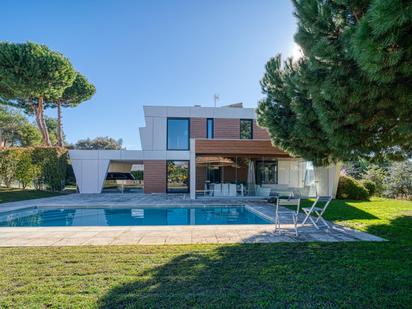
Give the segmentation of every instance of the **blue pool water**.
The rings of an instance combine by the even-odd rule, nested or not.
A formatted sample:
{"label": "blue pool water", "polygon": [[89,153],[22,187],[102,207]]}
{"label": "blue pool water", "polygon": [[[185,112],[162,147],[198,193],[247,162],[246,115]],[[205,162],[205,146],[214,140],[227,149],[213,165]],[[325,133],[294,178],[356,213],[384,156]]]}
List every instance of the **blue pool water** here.
{"label": "blue pool water", "polygon": [[39,208],[35,207],[6,213],[0,213],[0,227],[19,227],[38,226],[42,227],[53,226],[140,226],[163,225],[214,225],[221,224],[225,225],[236,224],[270,224],[271,222],[259,216],[242,206],[230,207],[224,207],[164,208],[57,208],[53,209],[47,208]]}

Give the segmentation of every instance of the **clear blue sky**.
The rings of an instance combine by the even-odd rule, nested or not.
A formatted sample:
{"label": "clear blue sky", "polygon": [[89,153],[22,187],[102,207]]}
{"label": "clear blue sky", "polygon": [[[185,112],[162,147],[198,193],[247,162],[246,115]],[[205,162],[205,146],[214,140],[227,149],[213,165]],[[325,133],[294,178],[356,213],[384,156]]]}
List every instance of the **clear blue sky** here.
{"label": "clear blue sky", "polygon": [[44,44],[68,57],[76,68],[95,84],[97,91],[93,99],[73,109],[65,109],[63,115],[64,129],[69,142],[74,142],[81,138],[103,136],[122,138],[127,149],[140,149],[138,127],[144,126],[143,105],[192,105],[213,106],[213,93],[221,94],[218,106],[242,101],[247,107],[254,107],[262,96],[259,84],[267,59],[279,52],[285,55],[292,55],[294,50],[293,36],[296,26],[292,4],[287,0],[218,0],[196,1],[148,0],[144,1],[132,0],[77,0],[63,1],[1,0],[0,40],[19,42],[31,41]]}

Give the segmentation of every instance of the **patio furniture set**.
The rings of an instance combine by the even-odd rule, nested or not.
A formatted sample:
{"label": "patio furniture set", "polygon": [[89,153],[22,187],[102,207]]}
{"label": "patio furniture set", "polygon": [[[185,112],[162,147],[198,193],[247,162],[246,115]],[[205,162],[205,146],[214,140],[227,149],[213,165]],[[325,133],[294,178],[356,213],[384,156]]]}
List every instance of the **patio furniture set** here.
{"label": "patio furniture set", "polygon": [[[302,208],[303,213],[304,211],[305,217],[300,225],[298,222],[298,217],[300,210],[300,205],[301,199],[289,196],[290,197],[283,197],[279,196],[276,201],[275,214],[275,233],[278,229],[280,232],[280,221],[281,215],[286,216],[292,216],[293,223],[295,231],[295,235],[298,236],[298,227],[304,226],[308,220],[309,220],[317,230],[322,225],[328,229],[329,229],[329,225],[325,219],[324,221],[323,215],[332,200],[332,196],[318,196],[314,202],[310,207],[306,207]],[[285,211],[279,209],[283,206],[290,207],[296,207],[294,211]],[[311,216],[314,215],[314,218]]]}

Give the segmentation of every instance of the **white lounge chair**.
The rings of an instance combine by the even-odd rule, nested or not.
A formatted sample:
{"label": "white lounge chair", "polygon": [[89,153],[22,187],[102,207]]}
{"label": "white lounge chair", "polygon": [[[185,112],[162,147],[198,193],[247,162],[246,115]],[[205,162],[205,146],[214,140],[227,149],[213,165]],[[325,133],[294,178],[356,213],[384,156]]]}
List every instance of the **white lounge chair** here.
{"label": "white lounge chair", "polygon": [[[323,215],[332,200],[332,196],[318,196],[317,198],[311,207],[303,208],[302,209],[306,215],[304,220],[302,221],[302,225],[303,225],[307,222],[308,218],[316,228],[319,229],[318,225],[319,221],[325,226],[329,229],[329,225],[326,220],[323,219]],[[316,219],[315,220],[311,217],[312,213],[316,215]]]}
{"label": "white lounge chair", "polygon": [[[277,201],[275,211],[275,233],[279,228],[280,230],[280,215],[289,216],[291,216],[293,221],[295,231],[295,235],[298,236],[298,229],[297,224],[298,216],[300,208],[300,198],[278,198]],[[282,211],[278,210],[280,206],[295,206],[297,210]]]}
{"label": "white lounge chair", "polygon": [[229,196],[234,197],[237,195],[237,185],[235,184],[230,184],[228,185],[229,187]]}

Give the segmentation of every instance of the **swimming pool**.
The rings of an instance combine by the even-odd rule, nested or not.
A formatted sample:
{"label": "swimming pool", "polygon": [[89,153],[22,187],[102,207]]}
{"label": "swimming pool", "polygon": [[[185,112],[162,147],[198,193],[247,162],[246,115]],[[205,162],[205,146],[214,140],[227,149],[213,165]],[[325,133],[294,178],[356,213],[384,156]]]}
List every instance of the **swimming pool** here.
{"label": "swimming pool", "polygon": [[119,208],[65,208],[35,207],[3,213],[0,213],[0,227],[39,227],[62,226],[142,226],[187,225],[222,225],[245,224],[271,224],[270,221],[256,214],[244,206],[207,206],[203,207],[193,207],[189,208],[177,207],[157,208],[159,207]]}

